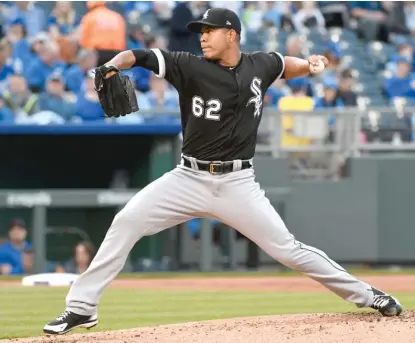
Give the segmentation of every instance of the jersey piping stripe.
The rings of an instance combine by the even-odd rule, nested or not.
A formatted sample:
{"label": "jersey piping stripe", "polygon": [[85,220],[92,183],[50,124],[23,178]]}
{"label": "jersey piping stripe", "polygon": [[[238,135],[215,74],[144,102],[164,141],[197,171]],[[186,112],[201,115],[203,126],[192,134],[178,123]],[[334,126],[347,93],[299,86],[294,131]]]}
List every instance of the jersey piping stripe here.
{"label": "jersey piping stripe", "polygon": [[284,58],[280,53],[276,52],[273,53],[275,54],[281,59],[282,63],[282,70],[281,72],[276,79],[280,79],[283,74],[285,70],[285,62]]}
{"label": "jersey piping stripe", "polygon": [[160,50],[161,49],[152,48],[154,49],[151,49],[155,54],[157,58],[159,67],[159,72],[157,75],[155,72],[155,75],[159,78],[164,78],[166,74],[166,65],[164,57]]}
{"label": "jersey piping stripe", "polygon": [[342,272],[346,272],[347,271],[340,267],[342,266],[338,266],[334,264],[333,263],[333,262],[336,263],[336,262],[332,261],[327,257],[323,255],[319,252],[314,250],[313,247],[307,246],[304,244],[298,241],[294,238],[293,234],[290,234],[290,235],[293,239],[295,244],[299,245],[299,246],[301,250],[305,250],[313,253],[316,254],[321,257],[325,260],[333,267],[337,270]]}

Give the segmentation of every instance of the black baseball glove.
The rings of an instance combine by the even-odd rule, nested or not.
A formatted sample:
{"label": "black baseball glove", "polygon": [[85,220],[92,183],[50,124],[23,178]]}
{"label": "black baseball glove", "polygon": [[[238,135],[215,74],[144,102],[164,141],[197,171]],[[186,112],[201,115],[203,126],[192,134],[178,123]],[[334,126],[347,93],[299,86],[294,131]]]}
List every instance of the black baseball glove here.
{"label": "black baseball glove", "polygon": [[[107,66],[103,65],[95,69],[95,89],[98,95],[100,103],[107,117],[117,117],[124,116],[131,113],[137,112],[139,108],[134,88],[128,76],[119,72],[119,71],[116,67],[111,65]],[[104,76],[111,71],[115,71],[115,74],[107,78]]]}

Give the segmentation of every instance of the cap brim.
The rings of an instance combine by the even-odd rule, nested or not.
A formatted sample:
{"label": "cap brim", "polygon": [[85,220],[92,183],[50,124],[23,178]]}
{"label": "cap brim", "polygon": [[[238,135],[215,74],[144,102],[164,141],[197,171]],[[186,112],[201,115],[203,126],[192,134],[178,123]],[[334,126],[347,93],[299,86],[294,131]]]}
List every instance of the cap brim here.
{"label": "cap brim", "polygon": [[200,20],[198,21],[194,21],[187,24],[187,29],[192,32],[197,33],[201,33],[202,31],[202,27],[204,26],[208,26],[218,28],[220,28],[224,26],[214,24],[206,21]]}

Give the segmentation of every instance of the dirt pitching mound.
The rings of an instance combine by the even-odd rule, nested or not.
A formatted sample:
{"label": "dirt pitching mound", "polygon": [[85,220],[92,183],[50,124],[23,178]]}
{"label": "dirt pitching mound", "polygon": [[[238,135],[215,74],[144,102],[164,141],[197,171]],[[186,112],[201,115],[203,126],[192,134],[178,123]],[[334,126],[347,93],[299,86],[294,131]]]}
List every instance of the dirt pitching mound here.
{"label": "dirt pitching mound", "polygon": [[225,320],[206,321],[202,322],[159,326],[138,329],[85,334],[73,334],[61,337],[41,337],[9,340],[1,342],[38,343],[149,343],[237,343],[241,342],[272,343],[279,342],[302,343],[342,343],[415,342],[415,311],[406,311],[400,317],[386,318],[375,312],[365,313],[287,315],[241,318]]}

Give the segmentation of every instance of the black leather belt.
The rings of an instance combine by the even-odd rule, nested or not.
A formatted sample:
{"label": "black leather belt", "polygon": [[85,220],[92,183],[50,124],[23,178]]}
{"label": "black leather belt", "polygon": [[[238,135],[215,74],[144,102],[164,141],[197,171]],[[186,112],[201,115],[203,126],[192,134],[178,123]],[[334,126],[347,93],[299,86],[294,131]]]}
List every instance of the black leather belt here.
{"label": "black leather belt", "polygon": [[[223,174],[233,172],[233,165],[234,165],[232,161],[226,162],[201,163],[196,161],[199,170],[203,171],[207,171],[212,174]],[[239,170],[247,169],[252,167],[251,163],[248,161],[242,161],[241,169]],[[188,159],[184,158],[183,157],[184,162],[184,166],[188,167],[193,169],[191,163]]]}

